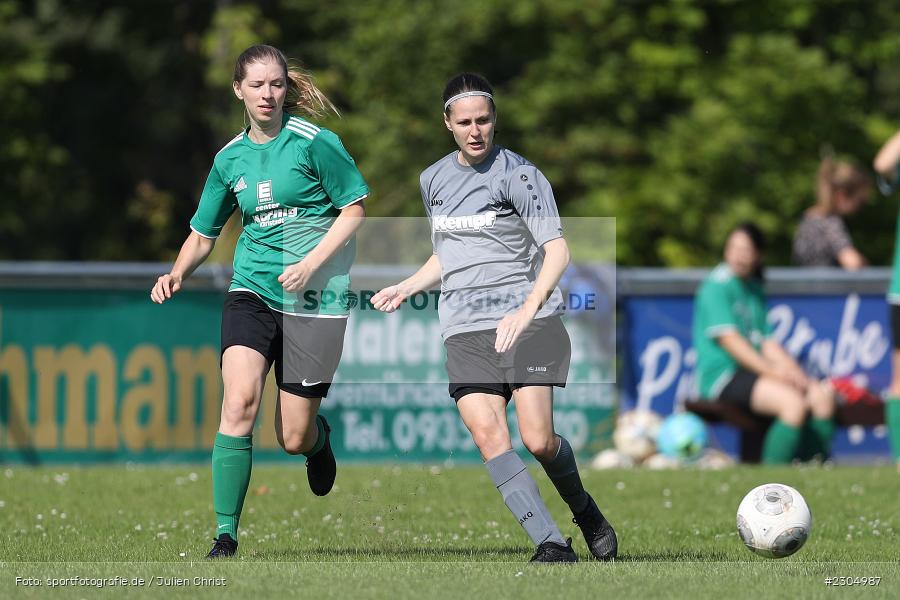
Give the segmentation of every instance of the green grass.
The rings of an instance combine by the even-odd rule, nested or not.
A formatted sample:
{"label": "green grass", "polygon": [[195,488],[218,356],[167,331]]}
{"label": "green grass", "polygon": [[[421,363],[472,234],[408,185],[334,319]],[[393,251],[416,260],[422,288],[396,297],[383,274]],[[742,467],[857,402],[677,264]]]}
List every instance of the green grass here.
{"label": "green grass", "polygon": [[[586,561],[574,566],[531,567],[526,564],[532,550],[523,531],[507,511],[482,467],[441,468],[425,466],[344,466],[339,471],[337,488],[326,499],[309,493],[301,461],[296,467],[256,466],[241,523],[240,558],[212,564],[202,561],[214,532],[209,471],[207,465],[146,467],[0,467],[0,596],[1,597],[219,597],[222,593],[263,598],[297,594],[303,597],[422,598],[482,597],[500,598],[695,597],[838,597],[851,593],[873,598],[900,598],[900,475],[892,468],[737,468],[721,471],[618,471],[585,473],[585,483],[616,528],[620,539],[620,559],[612,565]],[[804,494],[815,516],[812,537],[794,557],[775,561],[757,557],[744,548],[736,533],[733,516],[740,500],[752,487],[772,480],[794,486]],[[149,580],[149,587],[48,589],[47,578],[119,576]],[[565,534],[572,536],[581,558],[587,558],[585,545],[567,510],[542,472],[534,471],[545,499]],[[227,586],[157,586],[156,577],[225,577]],[[826,588],[825,577],[882,577],[878,587]],[[43,579],[42,587],[16,585],[16,576]]]}

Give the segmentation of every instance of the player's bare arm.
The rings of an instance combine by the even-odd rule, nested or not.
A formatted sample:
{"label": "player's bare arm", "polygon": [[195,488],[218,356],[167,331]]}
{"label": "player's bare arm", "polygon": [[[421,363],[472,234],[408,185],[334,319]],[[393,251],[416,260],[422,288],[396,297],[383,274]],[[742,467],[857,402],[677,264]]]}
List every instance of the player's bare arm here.
{"label": "player's bare arm", "polygon": [[527,329],[532,320],[553,292],[570,262],[570,252],[564,238],[559,238],[546,242],[542,247],[545,253],[543,265],[536,279],[532,290],[520,309],[502,319],[498,325],[495,346],[496,352],[503,353],[510,349],[523,331]]}
{"label": "player's bare arm", "polygon": [[215,239],[202,236],[196,232],[192,231],[183,244],[170,273],[160,276],[150,293],[151,300],[160,305],[181,289],[183,281],[201,264],[205,261],[214,248]]}
{"label": "player's bare arm", "polygon": [[894,182],[895,173],[895,169],[900,159],[900,131],[898,131],[884,144],[875,157],[873,164],[874,169],[883,177],[889,181]]}
{"label": "player's bare arm", "polygon": [[372,297],[371,302],[375,309],[385,312],[392,312],[398,309],[403,300],[416,293],[431,289],[441,281],[441,266],[437,255],[433,254],[415,274],[397,284],[386,287],[381,290]]}
{"label": "player's bare arm", "polygon": [[340,249],[344,246],[362,225],[365,218],[365,211],[364,202],[360,201],[342,209],[339,215],[319,244],[301,261],[287,267],[278,279],[287,292],[296,292],[304,289],[312,275]]}

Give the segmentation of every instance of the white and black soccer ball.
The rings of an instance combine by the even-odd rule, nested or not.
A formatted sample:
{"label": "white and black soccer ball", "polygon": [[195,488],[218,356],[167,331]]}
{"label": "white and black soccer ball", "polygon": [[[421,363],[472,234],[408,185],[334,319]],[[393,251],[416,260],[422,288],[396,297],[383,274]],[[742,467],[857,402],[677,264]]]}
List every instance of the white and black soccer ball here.
{"label": "white and black soccer ball", "polygon": [[747,494],[739,505],[737,513],[737,528],[742,541],[752,551],[762,556],[773,558],[780,558],[792,555],[802,547],[810,535],[812,522],[811,512],[805,500],[799,492],[790,486],[776,483],[770,483],[756,487]]}

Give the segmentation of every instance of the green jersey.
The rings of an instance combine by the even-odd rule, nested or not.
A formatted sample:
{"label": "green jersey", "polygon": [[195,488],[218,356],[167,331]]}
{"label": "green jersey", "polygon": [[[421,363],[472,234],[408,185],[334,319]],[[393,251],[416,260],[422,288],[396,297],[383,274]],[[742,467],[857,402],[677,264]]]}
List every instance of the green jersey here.
{"label": "green jersey", "polygon": [[[898,214],[895,237],[895,246],[892,265],[892,275],[888,295],[888,302],[891,304],[900,304],[900,214]],[[900,163],[895,168],[894,178],[890,182],[879,176],[877,180],[878,186],[881,192],[885,195],[890,195],[895,191],[900,181]]]}
{"label": "green jersey", "polygon": [[754,280],[747,281],[736,276],[726,264],[721,263],[703,281],[695,297],[693,321],[693,343],[697,354],[696,371],[700,397],[706,399],[715,399],[737,371],[738,365],[732,356],[720,346],[717,338],[727,331],[735,331],[747,339],[756,350],[760,351],[763,340],[771,334],[771,328],[767,321],[766,301],[761,283]]}
{"label": "green jersey", "polygon": [[281,312],[317,316],[342,316],[349,312],[349,271],[355,256],[355,238],[351,240],[317,271],[304,290],[297,293],[286,292],[277,279],[285,268],[303,259],[322,239],[342,209],[366,197],[369,190],[354,161],[334,133],[299,118],[285,114],[281,131],[276,138],[263,144],[252,143],[245,130],[218,151],[202,193],[198,208],[190,223],[192,230],[205,237],[216,238],[235,208],[241,211],[243,228],[235,249],[233,278],[228,291],[245,290],[256,294],[270,307]]}

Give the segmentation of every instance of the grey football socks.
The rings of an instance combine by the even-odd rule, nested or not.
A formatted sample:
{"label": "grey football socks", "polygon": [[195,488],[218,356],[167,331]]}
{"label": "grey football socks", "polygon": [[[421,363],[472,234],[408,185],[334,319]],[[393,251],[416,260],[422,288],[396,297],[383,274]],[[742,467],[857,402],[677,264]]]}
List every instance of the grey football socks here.
{"label": "grey football socks", "polygon": [[540,462],[562,498],[568,505],[574,514],[579,514],[586,508],[589,502],[589,497],[584,488],[577,467],[571,446],[565,438],[558,436],[560,441],[558,452],[550,462]]}
{"label": "grey football socks", "polygon": [[546,541],[552,541],[563,545],[567,543],[554,521],[542,499],[537,486],[524,463],[514,450],[510,450],[484,463],[495,485],[500,492],[507,506],[525,530],[536,546]]}

